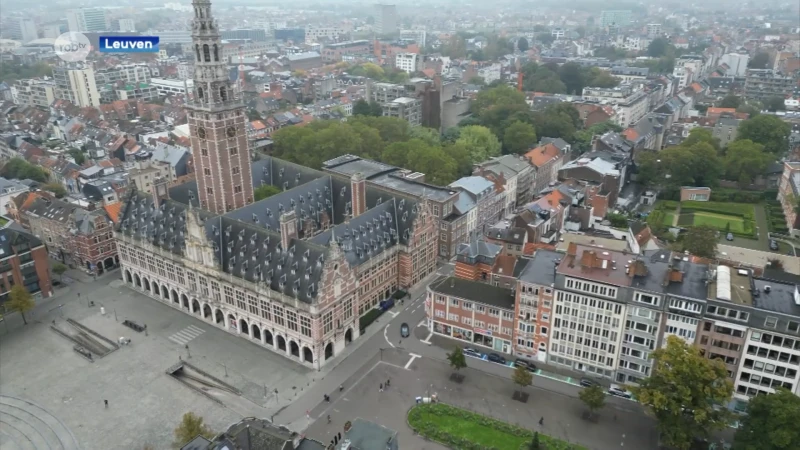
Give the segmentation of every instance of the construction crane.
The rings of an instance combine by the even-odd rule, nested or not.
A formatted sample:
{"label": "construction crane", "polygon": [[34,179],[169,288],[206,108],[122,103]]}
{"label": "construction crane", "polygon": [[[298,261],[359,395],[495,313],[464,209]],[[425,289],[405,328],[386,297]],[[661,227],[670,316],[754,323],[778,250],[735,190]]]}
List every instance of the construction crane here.
{"label": "construction crane", "polygon": [[245,73],[244,56],[242,47],[240,45],[239,52],[239,63],[238,69],[239,73],[238,86],[239,95],[243,95],[245,84]]}

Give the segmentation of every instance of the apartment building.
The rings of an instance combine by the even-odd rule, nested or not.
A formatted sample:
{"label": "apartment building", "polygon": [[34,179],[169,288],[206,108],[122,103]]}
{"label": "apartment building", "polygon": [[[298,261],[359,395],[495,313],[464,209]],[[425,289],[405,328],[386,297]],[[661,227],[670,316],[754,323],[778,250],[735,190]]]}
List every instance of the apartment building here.
{"label": "apartment building", "polygon": [[305,39],[306,43],[316,43],[322,40],[334,40],[348,33],[342,26],[314,26],[310,25],[305,27]]}
{"label": "apartment building", "polygon": [[618,124],[624,127],[634,124],[648,113],[648,97],[642,86],[629,83],[625,83],[613,88],[609,88],[587,87],[583,89],[582,95],[585,100],[606,104],[617,105],[618,111],[615,117]]}
{"label": "apartment building", "polygon": [[180,95],[188,95],[192,92],[194,85],[194,81],[191,79],[177,80],[158,78],[151,78],[150,85],[158,90],[159,95],[166,96],[179,94]]}
{"label": "apartment building", "polygon": [[38,39],[38,34],[36,24],[32,18],[15,18],[8,22],[9,27],[7,33],[9,38],[15,40],[20,41],[23,45],[31,41]]}
{"label": "apartment building", "polygon": [[477,204],[468,193],[461,191],[453,204],[452,213],[442,219],[440,226],[440,239],[438,253],[440,257],[448,258],[455,254],[460,245],[468,243],[475,237],[477,224],[478,212]]}
{"label": "apartment building", "polygon": [[712,131],[713,137],[719,139],[721,148],[726,148],[728,144],[736,139],[738,128],[742,120],[727,116],[729,117],[719,117],[716,122]]}
{"label": "apartment building", "polygon": [[19,105],[32,106],[45,109],[50,107],[55,99],[56,86],[53,79],[45,77],[40,79],[31,79],[17,80],[12,87],[13,102]]}
{"label": "apartment building", "polygon": [[73,104],[80,107],[96,107],[100,105],[100,95],[98,91],[93,68],[89,66],[77,65],[53,67],[53,76],[56,87],[55,94],[56,98],[70,101]]}
{"label": "apartment building", "polygon": [[400,70],[402,70],[409,74],[413,73],[417,71],[420,63],[421,56],[416,53],[400,53],[395,55],[395,67]]}
{"label": "apartment building", "polygon": [[520,272],[515,292],[515,323],[514,352],[519,356],[541,362],[547,362],[550,345],[550,335],[551,319],[555,302],[555,292],[554,285],[557,267],[563,257],[563,254],[547,250],[538,250],[535,258],[524,258],[526,262],[525,267]]}
{"label": "apartment building", "polygon": [[327,63],[334,62],[340,62],[346,55],[369,54],[371,51],[370,41],[366,40],[357,40],[355,41],[349,41],[330,44],[326,44],[323,48],[321,53],[323,61]]}
{"label": "apartment building", "polygon": [[406,30],[400,30],[399,40],[404,41],[412,41],[416,43],[420,48],[424,48],[426,44],[426,31],[421,29],[404,29]]}
{"label": "apartment building", "polygon": [[128,64],[126,65],[119,65],[114,67],[98,69],[94,71],[95,80],[98,85],[111,84],[121,81],[127,83],[150,83],[152,76],[151,68],[146,64]]}
{"label": "apartment building", "polygon": [[396,4],[375,4],[375,17],[374,30],[379,35],[391,35],[398,32],[398,21]]}
{"label": "apartment building", "polygon": [[663,29],[662,24],[656,23],[651,23],[646,25],[646,33],[648,37],[652,38],[656,38],[661,37],[663,33]]}
{"label": "apartment building", "polygon": [[779,97],[783,98],[791,96],[798,83],[798,78],[790,75],[785,75],[779,72],[768,69],[748,69],[746,75],[744,92],[745,98],[763,101],[775,97]]}
{"label": "apartment building", "polygon": [[382,110],[382,115],[386,117],[394,117],[402,119],[408,122],[412,126],[420,126],[422,123],[422,101],[418,99],[409,97],[400,97],[391,101],[381,104]]}
{"label": "apartment building", "polygon": [[68,27],[70,32],[101,32],[110,30],[110,22],[107,8],[81,8],[67,11],[67,19]]}
{"label": "apartment building", "polygon": [[505,353],[513,353],[512,342],[515,323],[515,296],[512,289],[494,286],[489,284],[452,277],[440,277],[429,285],[427,289],[426,305],[429,329],[437,334],[449,337],[469,345],[475,345],[494,351]]}
{"label": "apartment building", "polygon": [[632,12],[631,10],[606,10],[601,12],[600,23],[600,28],[610,28],[608,27],[620,28],[628,26],[631,22]]}

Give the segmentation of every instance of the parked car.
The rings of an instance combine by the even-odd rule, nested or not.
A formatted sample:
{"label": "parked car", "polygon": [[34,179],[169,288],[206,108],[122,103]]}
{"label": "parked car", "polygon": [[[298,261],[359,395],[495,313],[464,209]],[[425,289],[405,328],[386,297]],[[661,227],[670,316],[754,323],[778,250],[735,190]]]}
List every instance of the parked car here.
{"label": "parked car", "polygon": [[522,359],[516,359],[514,362],[515,365],[524,367],[528,370],[532,372],[536,372],[537,368],[532,362]]}
{"label": "parked car", "polygon": [[400,329],[400,331],[401,337],[405,338],[409,337],[410,333],[410,329],[408,324],[406,323],[402,323]]}
{"label": "parked car", "polygon": [[769,246],[770,250],[776,251],[779,250],[779,246],[776,240],[770,240],[769,242]]}
{"label": "parked car", "polygon": [[598,382],[588,378],[581,378],[580,381],[580,385],[583,387],[588,387],[599,386],[600,384]]}
{"label": "parked car", "polygon": [[632,399],[632,393],[626,390],[620,386],[615,384],[611,384],[610,389],[609,387],[608,393],[612,395],[628,399]]}
{"label": "parked car", "polygon": [[726,238],[727,241],[733,241],[734,239],[734,235],[731,233],[727,233]]}
{"label": "parked car", "polygon": [[469,347],[467,347],[463,349],[463,351],[464,355],[478,358],[482,358],[482,354],[478,351],[476,349]]}
{"label": "parked car", "polygon": [[505,358],[496,353],[490,353],[487,355],[487,359],[492,362],[505,365],[507,363],[506,362]]}

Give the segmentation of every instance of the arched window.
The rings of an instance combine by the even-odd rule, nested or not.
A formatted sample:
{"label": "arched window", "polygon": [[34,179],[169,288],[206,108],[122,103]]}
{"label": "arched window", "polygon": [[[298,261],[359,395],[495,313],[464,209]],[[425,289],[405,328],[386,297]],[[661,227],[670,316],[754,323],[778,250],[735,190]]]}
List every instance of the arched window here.
{"label": "arched window", "polygon": [[204,44],[203,47],[203,53],[205,62],[209,62],[211,61],[210,52],[210,48],[208,44]]}
{"label": "arched window", "polygon": [[203,99],[203,89],[202,87],[198,87],[197,91],[198,99]]}
{"label": "arched window", "polygon": [[214,61],[217,62],[219,61],[219,55],[218,48],[217,44],[214,44],[214,50],[213,48],[214,54]]}
{"label": "arched window", "polygon": [[196,51],[197,61],[199,62],[203,61],[201,59],[200,49],[200,45],[198,43],[196,46]]}
{"label": "arched window", "polygon": [[223,85],[223,87],[220,87],[220,97],[222,101],[226,101],[227,95],[226,89]]}

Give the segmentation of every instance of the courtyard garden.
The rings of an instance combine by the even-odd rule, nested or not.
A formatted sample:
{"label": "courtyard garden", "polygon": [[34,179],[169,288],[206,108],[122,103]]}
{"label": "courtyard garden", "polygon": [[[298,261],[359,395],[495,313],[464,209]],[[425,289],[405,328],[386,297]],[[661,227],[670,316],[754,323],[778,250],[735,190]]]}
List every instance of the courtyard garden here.
{"label": "courtyard garden", "polygon": [[[454,449],[467,450],[527,450],[533,439],[534,433],[530,430],[466,410],[441,403],[415,405],[409,412],[408,421],[411,428],[422,436]],[[562,440],[550,437],[542,434],[538,434],[540,448],[548,450],[588,450],[584,447],[570,444]]]}
{"label": "courtyard garden", "polygon": [[687,201],[681,202],[665,200],[657,201],[654,209],[649,215],[647,220],[649,224],[655,228],[670,227],[676,226],[683,228],[703,225],[713,227],[721,233],[731,233],[737,236],[756,239],[755,210],[754,205],[749,203],[707,202]]}

